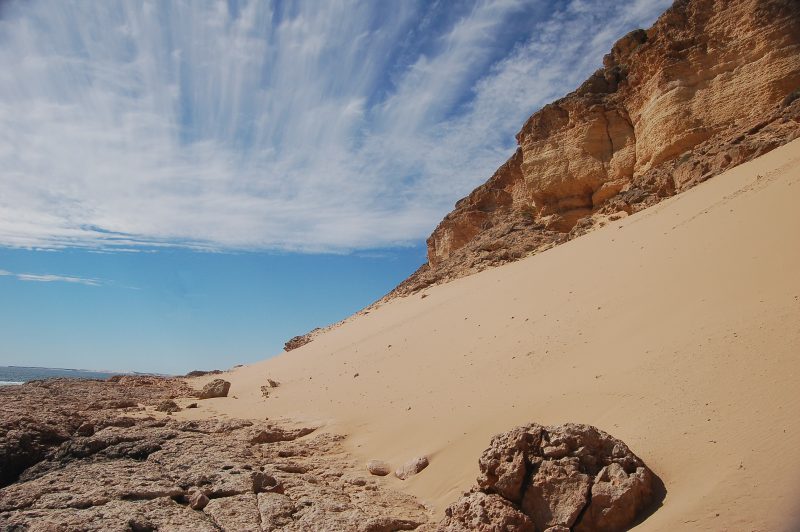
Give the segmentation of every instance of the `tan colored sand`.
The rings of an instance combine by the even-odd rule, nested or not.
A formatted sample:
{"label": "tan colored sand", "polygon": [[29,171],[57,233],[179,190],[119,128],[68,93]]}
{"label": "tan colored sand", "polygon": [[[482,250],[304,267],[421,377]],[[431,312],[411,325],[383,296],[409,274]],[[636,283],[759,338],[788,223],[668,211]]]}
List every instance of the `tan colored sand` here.
{"label": "tan colored sand", "polygon": [[[364,461],[379,457],[396,465],[420,453],[431,457],[431,467],[410,481],[384,480],[424,499],[438,514],[476,479],[477,458],[493,434],[530,421],[548,424],[572,421],[593,424],[624,440],[665,482],[668,492],[663,506],[639,528],[645,530],[789,530],[800,493],[800,155],[799,140],[657,206],[534,257],[427,290],[426,295],[397,300],[325,334],[303,348],[232,372],[232,398],[202,402],[200,409],[187,414],[286,418],[325,424],[329,430],[346,433],[353,453]],[[259,389],[268,376],[281,382],[273,397],[263,400]]]}

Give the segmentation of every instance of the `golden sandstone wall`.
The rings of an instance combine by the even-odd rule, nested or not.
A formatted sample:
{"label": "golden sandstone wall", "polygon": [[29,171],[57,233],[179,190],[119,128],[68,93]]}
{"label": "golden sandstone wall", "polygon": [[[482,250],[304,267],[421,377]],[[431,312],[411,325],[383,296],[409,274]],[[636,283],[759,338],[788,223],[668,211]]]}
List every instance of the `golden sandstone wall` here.
{"label": "golden sandstone wall", "polygon": [[429,285],[459,277],[551,247],[614,219],[633,213],[800,136],[800,3],[795,0],[679,0],[648,30],[637,30],[620,39],[605,57],[603,66],[574,92],[532,114],[517,136],[518,150],[488,181],[456,204],[428,239],[428,262],[388,296],[408,294]]}

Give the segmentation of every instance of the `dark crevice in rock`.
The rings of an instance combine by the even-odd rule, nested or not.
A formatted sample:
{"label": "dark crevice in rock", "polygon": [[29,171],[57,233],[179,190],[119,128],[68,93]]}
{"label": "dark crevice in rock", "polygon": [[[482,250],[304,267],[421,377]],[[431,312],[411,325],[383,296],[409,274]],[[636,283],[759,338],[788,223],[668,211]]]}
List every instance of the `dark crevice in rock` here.
{"label": "dark crevice in rock", "polygon": [[589,488],[586,495],[586,501],[584,505],[573,524],[571,529],[580,526],[585,515],[591,504],[592,500],[592,488],[594,485],[594,478],[590,483]]}

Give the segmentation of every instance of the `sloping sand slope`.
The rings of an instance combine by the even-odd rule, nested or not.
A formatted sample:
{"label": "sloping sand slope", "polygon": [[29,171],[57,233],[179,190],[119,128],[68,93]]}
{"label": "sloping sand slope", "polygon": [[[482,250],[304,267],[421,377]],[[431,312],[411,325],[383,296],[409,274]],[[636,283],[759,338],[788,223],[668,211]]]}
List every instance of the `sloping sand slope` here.
{"label": "sloping sand slope", "polygon": [[[663,479],[668,491],[663,507],[639,527],[643,530],[790,530],[800,492],[800,148],[798,140],[650,209],[544,253],[398,300],[325,334],[307,346],[230,374],[233,398],[205,401],[195,413],[322,422],[331,430],[349,434],[350,449],[362,459],[379,458],[398,464],[424,452],[432,458],[430,468],[407,482],[387,477],[386,482],[424,498],[438,514],[475,480],[478,457],[493,434],[533,420],[547,425],[572,421],[593,424],[624,440]],[[262,399],[260,389],[268,376],[282,382],[271,398]]]}

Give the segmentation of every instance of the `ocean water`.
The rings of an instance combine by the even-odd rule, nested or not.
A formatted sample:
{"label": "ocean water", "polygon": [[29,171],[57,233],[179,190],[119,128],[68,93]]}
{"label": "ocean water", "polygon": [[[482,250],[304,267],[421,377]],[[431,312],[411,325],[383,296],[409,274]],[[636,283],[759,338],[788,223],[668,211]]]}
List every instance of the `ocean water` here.
{"label": "ocean water", "polygon": [[78,379],[106,379],[118,373],[100,372],[74,369],[56,368],[29,367],[11,366],[0,366],[0,386],[7,385],[18,385],[33,380],[38,380],[51,378],[64,377]]}

